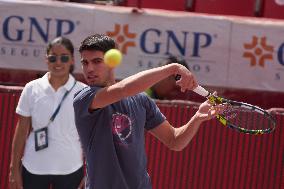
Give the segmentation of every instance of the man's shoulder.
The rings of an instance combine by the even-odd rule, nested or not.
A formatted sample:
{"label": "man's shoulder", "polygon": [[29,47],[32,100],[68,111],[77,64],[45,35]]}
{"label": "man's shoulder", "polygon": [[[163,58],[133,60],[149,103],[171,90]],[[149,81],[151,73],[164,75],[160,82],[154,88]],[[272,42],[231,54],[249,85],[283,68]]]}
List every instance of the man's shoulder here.
{"label": "man's shoulder", "polygon": [[147,93],[146,92],[142,92],[135,95],[137,98],[147,99],[148,97]]}
{"label": "man's shoulder", "polygon": [[92,98],[100,87],[94,87],[86,85],[83,86],[83,87],[74,94],[74,102],[83,100],[90,97]]}
{"label": "man's shoulder", "polygon": [[74,100],[75,100],[79,98],[85,94],[86,92],[90,90],[90,86],[82,86],[82,88],[77,91],[74,95]]}
{"label": "man's shoulder", "polygon": [[76,81],[75,89],[76,93],[87,87],[88,86],[84,83],[80,81]]}
{"label": "man's shoulder", "polygon": [[148,96],[146,92],[143,92],[136,94],[134,97],[138,99],[139,101],[144,102],[148,102],[148,101],[152,100],[152,98]]}

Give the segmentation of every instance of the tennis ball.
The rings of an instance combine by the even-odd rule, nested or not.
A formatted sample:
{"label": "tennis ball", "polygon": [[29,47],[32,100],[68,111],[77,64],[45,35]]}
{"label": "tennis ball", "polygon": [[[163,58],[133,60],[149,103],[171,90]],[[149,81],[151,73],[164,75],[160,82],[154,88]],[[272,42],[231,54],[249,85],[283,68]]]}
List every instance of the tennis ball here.
{"label": "tennis ball", "polygon": [[108,65],[109,67],[113,68],[119,65],[120,64],[122,59],[122,55],[120,51],[116,49],[111,49],[107,51],[104,55],[104,63]]}

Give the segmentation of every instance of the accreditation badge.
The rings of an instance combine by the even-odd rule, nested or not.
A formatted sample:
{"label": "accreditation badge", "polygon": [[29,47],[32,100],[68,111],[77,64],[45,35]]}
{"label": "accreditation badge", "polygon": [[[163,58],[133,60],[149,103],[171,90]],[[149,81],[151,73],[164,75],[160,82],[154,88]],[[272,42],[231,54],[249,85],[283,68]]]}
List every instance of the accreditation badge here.
{"label": "accreditation badge", "polygon": [[48,147],[48,128],[46,127],[39,129],[35,131],[34,130],[35,136],[35,151],[43,150],[44,149]]}

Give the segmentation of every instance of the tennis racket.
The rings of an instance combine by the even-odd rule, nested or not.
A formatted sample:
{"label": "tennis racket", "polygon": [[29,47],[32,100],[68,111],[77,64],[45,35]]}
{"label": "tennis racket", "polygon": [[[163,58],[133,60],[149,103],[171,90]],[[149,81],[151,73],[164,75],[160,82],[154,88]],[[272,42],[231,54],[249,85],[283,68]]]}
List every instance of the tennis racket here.
{"label": "tennis racket", "polygon": [[271,133],[276,127],[276,122],[273,116],[266,111],[259,107],[247,103],[230,100],[217,96],[209,92],[201,86],[197,86],[193,91],[198,94],[206,98],[213,104],[227,104],[227,109],[226,107],[222,114],[215,116],[221,123],[223,125],[242,133],[258,135],[261,134]]}

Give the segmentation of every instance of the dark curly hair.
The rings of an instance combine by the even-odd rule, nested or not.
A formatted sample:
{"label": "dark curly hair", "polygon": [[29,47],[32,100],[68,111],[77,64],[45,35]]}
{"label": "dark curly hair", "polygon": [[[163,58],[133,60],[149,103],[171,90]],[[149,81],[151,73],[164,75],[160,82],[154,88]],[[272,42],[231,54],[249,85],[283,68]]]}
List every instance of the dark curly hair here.
{"label": "dark curly hair", "polygon": [[85,50],[90,50],[101,51],[105,53],[106,52],[111,49],[115,48],[116,46],[115,40],[110,37],[104,34],[95,34],[90,36],[89,36],[83,40],[79,48],[79,52],[81,52]]}

